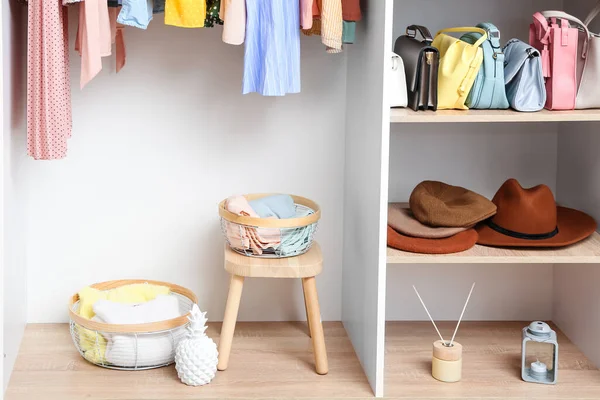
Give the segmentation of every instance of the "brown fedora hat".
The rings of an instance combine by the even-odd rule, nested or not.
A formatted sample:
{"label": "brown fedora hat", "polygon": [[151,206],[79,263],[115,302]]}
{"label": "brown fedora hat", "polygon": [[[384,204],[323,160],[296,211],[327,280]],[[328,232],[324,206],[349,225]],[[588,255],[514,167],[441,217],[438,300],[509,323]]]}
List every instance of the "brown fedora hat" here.
{"label": "brown fedora hat", "polygon": [[566,246],[582,240],[591,235],[596,229],[597,225],[595,220],[590,216],[578,210],[557,206],[552,192],[547,185],[539,185],[529,189],[523,189],[516,179],[509,179],[501,187],[492,200],[497,206],[497,213],[494,217],[476,227],[479,234],[478,244],[503,247],[557,247]]}
{"label": "brown fedora hat", "polygon": [[388,225],[387,228],[387,246],[400,250],[414,253],[431,254],[446,254],[462,252],[471,248],[476,244],[478,235],[475,229],[469,229],[447,238],[433,239],[410,237],[397,232]]}
{"label": "brown fedora hat", "polygon": [[399,232],[405,235],[420,238],[428,238],[433,239],[446,238],[454,235],[473,227],[432,227],[423,224],[416,219],[409,208],[407,203],[388,203],[388,225],[392,227],[395,231]]}
{"label": "brown fedora hat", "polygon": [[437,227],[470,227],[481,221],[493,216],[496,212],[496,205],[486,198],[470,190],[436,181],[424,181],[417,185],[410,196],[410,207],[416,219],[426,225]]}

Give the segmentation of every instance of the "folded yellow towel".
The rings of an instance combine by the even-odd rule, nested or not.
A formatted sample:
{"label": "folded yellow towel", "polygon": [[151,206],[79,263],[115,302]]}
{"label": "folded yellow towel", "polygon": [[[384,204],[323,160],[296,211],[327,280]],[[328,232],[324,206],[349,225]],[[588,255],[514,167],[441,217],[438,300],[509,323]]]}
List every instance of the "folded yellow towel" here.
{"label": "folded yellow towel", "polygon": [[[165,286],[142,283],[126,285],[106,291],[102,291],[91,287],[85,287],[79,291],[79,306],[78,315],[91,320],[94,316],[93,305],[99,300],[107,300],[119,303],[124,303],[129,304],[146,302],[154,299],[160,295],[166,295],[170,293],[170,288]],[[84,357],[89,361],[95,363],[105,363],[106,340],[102,335],[90,330],[78,326],[79,332],[80,349],[84,352]]]}

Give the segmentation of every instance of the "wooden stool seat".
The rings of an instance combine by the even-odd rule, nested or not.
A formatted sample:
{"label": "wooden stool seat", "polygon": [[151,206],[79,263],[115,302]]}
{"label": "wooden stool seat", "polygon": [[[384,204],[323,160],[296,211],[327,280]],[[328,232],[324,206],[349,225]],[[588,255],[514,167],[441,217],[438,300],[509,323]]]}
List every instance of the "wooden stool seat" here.
{"label": "wooden stool seat", "polygon": [[319,244],[314,242],[309,251],[304,254],[298,256],[285,258],[262,258],[245,256],[234,251],[225,243],[225,270],[231,274],[246,277],[285,278],[298,278],[313,277],[321,273],[323,263],[321,250]]}
{"label": "wooden stool seat", "polygon": [[226,244],[224,252],[225,256],[224,269],[231,274],[230,285],[219,343],[218,352],[219,352],[218,369],[222,371],[227,369],[239,307],[245,277],[276,278],[301,278],[302,282],[309,333],[312,339],[316,370],[317,374],[328,374],[328,363],[317,292],[315,276],[322,272],[322,254],[319,244],[315,242],[307,253],[295,257],[283,258],[262,258],[245,256],[235,252]]}

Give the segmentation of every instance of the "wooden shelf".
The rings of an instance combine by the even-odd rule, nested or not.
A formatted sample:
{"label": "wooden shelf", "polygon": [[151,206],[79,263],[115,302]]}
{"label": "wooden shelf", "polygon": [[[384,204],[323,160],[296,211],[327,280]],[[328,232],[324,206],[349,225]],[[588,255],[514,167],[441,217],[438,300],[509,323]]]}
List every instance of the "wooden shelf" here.
{"label": "wooden shelf", "polygon": [[406,252],[387,247],[387,264],[418,263],[422,264],[443,263],[557,263],[600,263],[600,235],[596,231],[592,236],[583,241],[568,247],[556,249],[511,249],[482,246],[478,245],[464,252],[444,255],[419,254]]}
{"label": "wooden shelf", "polygon": [[[431,375],[432,342],[437,339],[431,323],[427,322],[390,322],[386,323],[385,397],[418,399],[453,398],[503,399],[516,398],[539,399],[551,399],[600,398],[600,372],[555,325],[553,329],[557,331],[559,347],[558,381],[557,385],[545,385],[522,382],[520,374],[521,356],[521,329],[530,322],[462,322],[456,340],[463,345],[463,365],[462,378],[460,382],[450,384],[437,381]],[[443,335],[450,336],[455,326],[455,322],[439,322],[438,326]]]}
{"label": "wooden shelf", "polygon": [[600,121],[600,110],[549,111],[545,110],[533,113],[518,112],[511,110],[440,110],[436,112],[430,111],[424,111],[416,112],[410,109],[402,108],[394,109],[390,109],[390,123],[464,123],[477,122],[481,123],[500,122],[549,122],[572,121]]}
{"label": "wooden shelf", "polygon": [[[115,399],[141,399],[262,398],[310,397],[315,398],[372,398],[373,394],[341,322],[323,322],[329,361],[329,374],[322,376],[315,373],[311,342],[305,322],[239,322],[236,327],[229,367],[226,371],[220,372],[210,384],[200,387],[188,387],[178,379],[174,365],[146,371],[119,371],[106,369],[90,364],[79,355],[70,337],[68,324],[29,324],[26,328],[23,340],[6,394],[5,400],[21,400],[42,399],[46,400]],[[206,333],[218,343],[221,323],[210,323]]]}

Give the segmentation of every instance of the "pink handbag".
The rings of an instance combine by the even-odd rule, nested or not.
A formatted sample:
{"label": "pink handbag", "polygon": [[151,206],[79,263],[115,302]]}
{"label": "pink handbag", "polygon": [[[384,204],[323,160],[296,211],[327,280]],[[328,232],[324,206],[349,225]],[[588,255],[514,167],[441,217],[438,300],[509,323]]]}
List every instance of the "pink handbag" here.
{"label": "pink handbag", "polygon": [[529,44],[541,52],[542,60],[542,65],[547,94],[545,108],[552,110],[574,110],[578,84],[578,44],[579,30],[575,27],[571,27],[569,22],[573,22],[579,25],[583,25],[577,18],[559,11],[536,12],[533,16],[533,22],[530,26]]}

